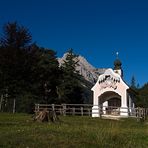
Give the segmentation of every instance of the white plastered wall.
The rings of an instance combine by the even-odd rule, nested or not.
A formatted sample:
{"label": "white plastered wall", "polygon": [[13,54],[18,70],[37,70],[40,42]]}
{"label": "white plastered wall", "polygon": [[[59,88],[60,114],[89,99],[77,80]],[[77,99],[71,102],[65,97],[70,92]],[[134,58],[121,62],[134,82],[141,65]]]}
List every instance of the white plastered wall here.
{"label": "white plastered wall", "polygon": [[92,117],[98,117],[100,116],[99,107],[100,103],[99,105],[99,96],[100,96],[106,92],[113,92],[121,96],[121,102],[120,115],[123,116],[128,116],[127,101],[127,89],[129,88],[126,84],[122,79],[119,74],[117,74],[111,69],[107,69],[105,73],[102,75],[109,74],[114,76],[112,77],[117,77],[121,80],[120,81],[116,83],[117,88],[107,87],[102,89],[101,85],[99,83],[99,78],[103,75],[99,76],[98,80],[92,89],[93,93],[93,102],[92,113]]}

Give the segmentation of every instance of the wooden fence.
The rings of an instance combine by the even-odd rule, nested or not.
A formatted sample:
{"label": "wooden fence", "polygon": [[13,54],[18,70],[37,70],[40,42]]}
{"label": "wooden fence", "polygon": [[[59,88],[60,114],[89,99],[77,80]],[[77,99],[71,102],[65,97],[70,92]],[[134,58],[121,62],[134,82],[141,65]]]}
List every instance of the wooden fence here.
{"label": "wooden fence", "polygon": [[57,113],[55,114],[65,115],[63,116],[68,115],[82,115],[80,116],[86,115],[91,116],[92,112],[91,113],[92,109],[92,105],[86,104],[64,104],[60,105],[54,104],[35,104],[35,113],[42,111],[45,109],[49,111],[54,111]]}
{"label": "wooden fence", "polygon": [[[62,105],[54,104],[35,104],[35,113],[37,113],[46,109],[46,110],[50,112],[50,111],[54,111],[59,115],[65,115],[63,116],[69,115],[73,115],[88,116],[92,116],[92,114],[98,114],[98,112],[92,112],[92,109],[93,105],[89,104],[60,104]],[[148,115],[148,108],[123,108],[126,109],[125,111],[121,110],[121,106],[119,109],[119,107],[111,106],[107,107],[107,109],[106,111],[106,107],[102,106],[100,108],[99,106],[99,111],[100,117],[107,115],[115,116],[116,117],[120,116],[121,113],[126,113],[130,116],[132,117],[136,117],[139,120],[145,120]]]}

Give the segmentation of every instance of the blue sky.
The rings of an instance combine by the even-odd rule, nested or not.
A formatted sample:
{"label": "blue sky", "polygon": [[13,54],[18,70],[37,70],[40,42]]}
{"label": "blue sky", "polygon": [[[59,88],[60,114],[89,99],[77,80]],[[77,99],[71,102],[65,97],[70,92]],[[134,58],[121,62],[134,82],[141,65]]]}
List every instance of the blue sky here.
{"label": "blue sky", "polygon": [[148,81],[148,70],[147,66],[148,60],[148,1],[146,0],[0,0],[0,34],[2,31],[2,27],[5,23],[15,21],[29,29],[32,35],[34,41],[39,45],[48,48],[53,49],[57,52],[57,56],[62,56],[66,52],[68,48],[73,48],[76,53],[80,54],[86,58],[92,65],[98,68],[104,68],[113,67],[113,63],[116,57],[115,53],[118,51],[120,60],[122,61],[124,73],[124,78],[127,83],[130,83],[132,75],[134,75],[137,82],[141,86]]}

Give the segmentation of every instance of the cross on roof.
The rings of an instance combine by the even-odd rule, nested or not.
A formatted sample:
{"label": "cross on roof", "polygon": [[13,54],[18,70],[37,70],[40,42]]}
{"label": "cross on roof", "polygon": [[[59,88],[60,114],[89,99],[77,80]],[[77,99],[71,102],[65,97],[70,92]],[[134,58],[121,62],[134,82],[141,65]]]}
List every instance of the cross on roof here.
{"label": "cross on roof", "polygon": [[116,58],[118,59],[119,52],[116,52]]}

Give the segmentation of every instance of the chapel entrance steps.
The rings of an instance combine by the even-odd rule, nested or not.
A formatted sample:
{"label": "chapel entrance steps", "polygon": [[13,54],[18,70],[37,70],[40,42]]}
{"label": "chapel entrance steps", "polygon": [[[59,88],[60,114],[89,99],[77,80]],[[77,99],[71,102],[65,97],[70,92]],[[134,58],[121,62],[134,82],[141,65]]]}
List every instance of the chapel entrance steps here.
{"label": "chapel entrance steps", "polygon": [[[119,116],[120,114],[120,107],[113,106],[109,106],[107,107],[103,106],[102,113],[103,114],[108,115]],[[105,108],[105,109],[104,110],[104,108]]]}

